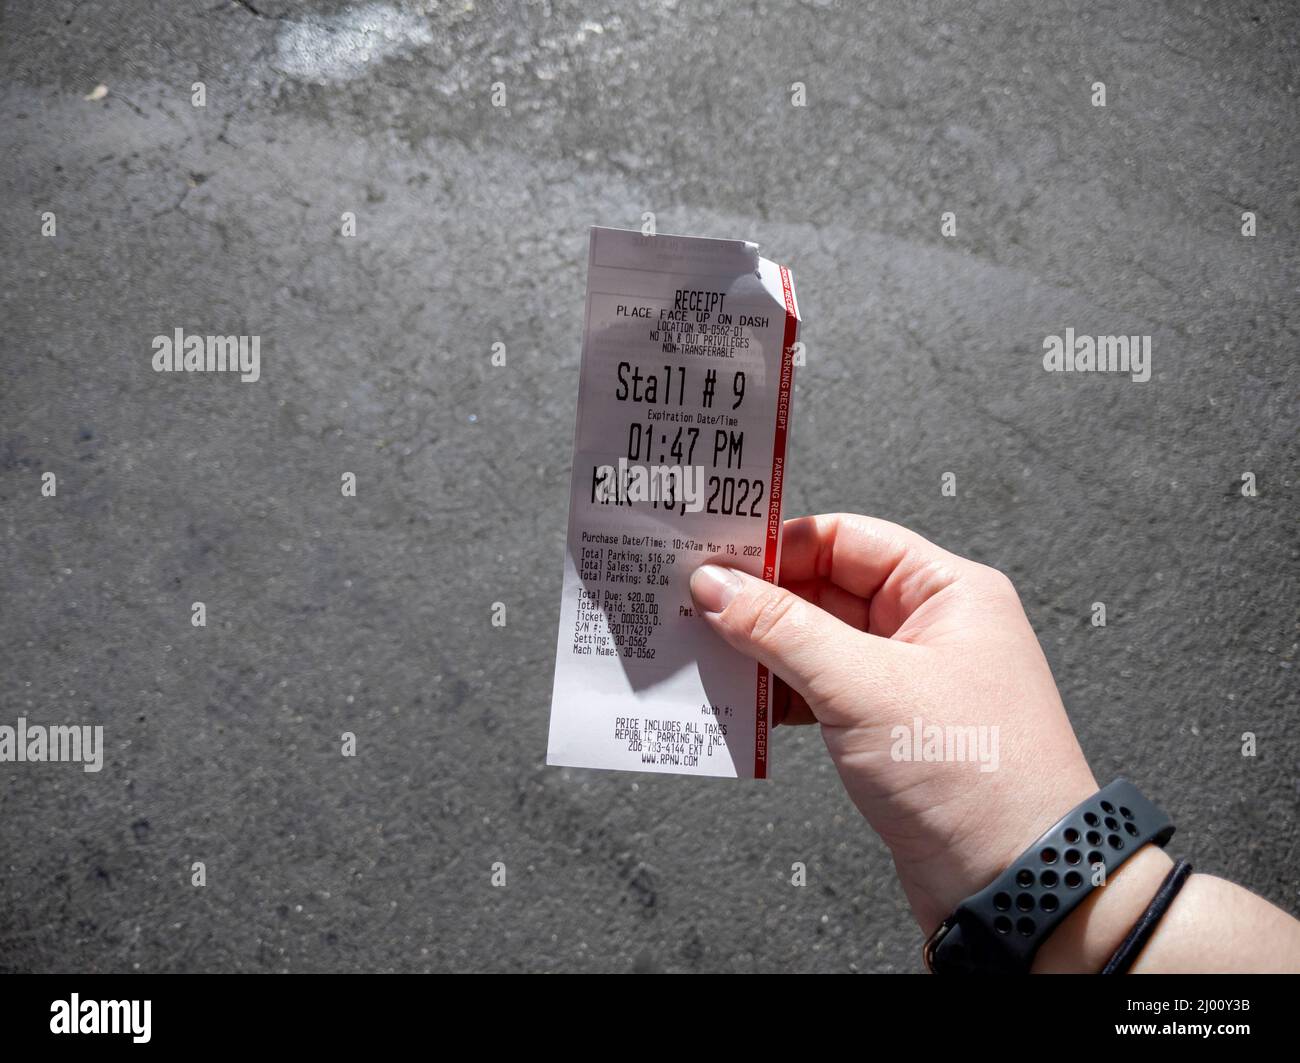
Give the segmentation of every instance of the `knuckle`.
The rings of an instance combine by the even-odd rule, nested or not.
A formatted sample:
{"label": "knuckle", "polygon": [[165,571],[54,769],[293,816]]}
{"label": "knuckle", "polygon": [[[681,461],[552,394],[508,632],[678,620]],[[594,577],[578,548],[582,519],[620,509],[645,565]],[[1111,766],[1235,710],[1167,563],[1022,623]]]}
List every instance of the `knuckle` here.
{"label": "knuckle", "polygon": [[1014,583],[1006,573],[993,567],[980,564],[978,570],[980,580],[990,593],[1000,597],[1016,600],[1018,596]]}
{"label": "knuckle", "polygon": [[773,643],[790,624],[797,601],[793,595],[779,591],[774,588],[762,594],[745,618],[745,632],[753,643],[763,645]]}

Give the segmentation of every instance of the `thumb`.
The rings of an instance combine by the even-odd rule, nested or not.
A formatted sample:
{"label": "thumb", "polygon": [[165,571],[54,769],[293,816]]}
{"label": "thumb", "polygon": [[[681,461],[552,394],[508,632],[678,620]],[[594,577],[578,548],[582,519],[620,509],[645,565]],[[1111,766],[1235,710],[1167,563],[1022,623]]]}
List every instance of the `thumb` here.
{"label": "thumb", "polygon": [[768,667],[803,697],[821,723],[835,726],[860,722],[860,712],[853,714],[850,707],[878,701],[870,695],[873,689],[885,697],[899,687],[900,660],[906,647],[856,629],[790,591],[737,570],[707,563],[692,573],[690,588],[695,602],[712,629],[738,651]]}

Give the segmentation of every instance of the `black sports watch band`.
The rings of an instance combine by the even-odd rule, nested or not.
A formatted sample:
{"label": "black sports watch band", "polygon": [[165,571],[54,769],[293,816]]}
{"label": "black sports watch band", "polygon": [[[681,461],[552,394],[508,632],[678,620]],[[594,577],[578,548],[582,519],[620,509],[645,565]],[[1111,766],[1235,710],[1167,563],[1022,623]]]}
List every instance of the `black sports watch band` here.
{"label": "black sports watch band", "polygon": [[1175,831],[1171,819],[1126,779],[1119,778],[1069,812],[984,889],[964,900],[931,936],[923,948],[926,965],[934,973],[1028,973],[1036,951],[1058,925],[1093,891],[1094,865],[1102,864],[1108,878],[1127,858],[1149,842],[1164,847]]}

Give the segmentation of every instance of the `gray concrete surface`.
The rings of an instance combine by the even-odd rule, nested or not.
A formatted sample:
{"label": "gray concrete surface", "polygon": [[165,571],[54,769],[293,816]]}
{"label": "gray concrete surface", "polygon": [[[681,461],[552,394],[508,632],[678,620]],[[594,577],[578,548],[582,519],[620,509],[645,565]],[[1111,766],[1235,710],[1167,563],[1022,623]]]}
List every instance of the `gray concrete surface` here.
{"label": "gray concrete surface", "polygon": [[[753,239],[796,272],[809,353],[797,390],[788,513],[854,509],[892,518],[1014,576],[1098,776],[1128,773],[1178,817],[1177,850],[1297,912],[1297,321],[1297,14],[1293,5],[1142,3],[337,3],[55,0],[3,5],[0,212],[3,300],[1,721],[102,723],[109,752],[97,776],[68,765],[0,765],[0,969],[21,971],[698,970],[916,971],[919,945],[884,847],[855,816],[813,730],[777,732],[771,782],[750,784],[543,768],[589,223],[635,227],[652,210],[661,231]],[[262,336],[261,381],[152,373],[150,339],[175,328]],[[1040,344],[1062,330],[1153,335],[1152,381],[1045,374]],[[359,757],[339,757],[342,731],[358,733]],[[489,626],[492,602],[508,602],[508,627]],[[340,497],[341,472],[358,474],[358,497]],[[1242,731],[1258,734],[1258,758],[1240,756]],[[1242,211],[1258,211],[1258,236],[1240,235]],[[40,497],[41,472],[57,472],[58,496]],[[788,884],[793,861],[808,864],[807,888]],[[194,600],[207,603],[208,628],[189,625]],[[957,213],[957,237],[940,236],[940,213]],[[940,497],[943,472],[958,475],[958,498]],[[488,364],[495,341],[507,344],[508,369]],[[342,212],[357,214],[356,238],[338,235]],[[1088,624],[1096,600],[1110,610],[1105,630]],[[490,106],[492,83],[506,84],[509,107]],[[1258,497],[1241,496],[1242,471],[1256,473]],[[41,212],[57,214],[57,236],[41,237]],[[789,105],[794,81],[807,84],[807,107]],[[1107,83],[1107,107],[1089,104],[1095,80]],[[495,861],[507,864],[507,888],[489,885]],[[206,863],[207,886],[190,885],[192,861]],[[206,83],[207,107],[191,106],[192,82]]]}

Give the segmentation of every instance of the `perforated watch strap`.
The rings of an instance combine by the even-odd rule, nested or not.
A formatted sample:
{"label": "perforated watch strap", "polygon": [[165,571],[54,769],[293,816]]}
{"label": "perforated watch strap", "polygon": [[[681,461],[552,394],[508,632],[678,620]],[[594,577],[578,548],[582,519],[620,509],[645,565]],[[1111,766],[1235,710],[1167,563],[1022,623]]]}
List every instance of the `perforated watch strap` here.
{"label": "perforated watch strap", "polygon": [[1175,831],[1171,819],[1127,780],[1117,779],[1071,811],[1042,836],[986,888],[964,900],[925,945],[926,965],[936,973],[1023,973],[1029,971],[1035,952],[1053,931],[1094,889],[1094,865],[1103,864],[1107,878],[1131,855],[1149,842],[1165,846]]}

